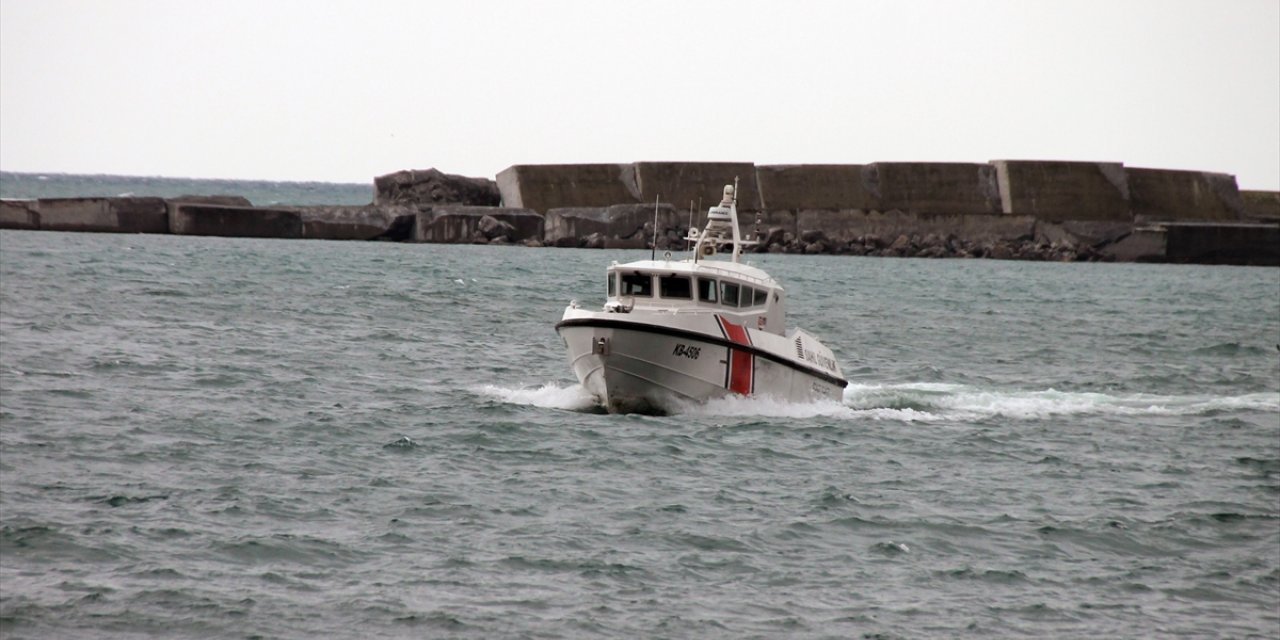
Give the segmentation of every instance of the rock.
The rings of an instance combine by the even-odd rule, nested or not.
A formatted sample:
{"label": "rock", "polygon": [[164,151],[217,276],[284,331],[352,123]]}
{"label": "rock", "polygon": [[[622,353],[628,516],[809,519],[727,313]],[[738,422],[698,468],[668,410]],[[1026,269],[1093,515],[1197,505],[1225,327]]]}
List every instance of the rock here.
{"label": "rock", "polygon": [[167,202],[177,202],[197,204],[210,204],[245,207],[254,206],[248,199],[242,196],[226,195],[183,195],[175,198],[168,198]]}
{"label": "rock", "polygon": [[786,233],[785,228],[775,226],[769,228],[764,238],[761,243],[761,246],[769,246],[775,244],[775,243],[780,244],[784,242]]}
{"label": "rock", "polygon": [[669,234],[659,237],[657,247],[660,250],[677,252],[682,251],[686,251],[691,249],[690,244],[683,239],[683,236],[674,238]]}
{"label": "rock", "polygon": [[443,173],[433,168],[426,170],[406,170],[374,178],[375,193],[373,202],[380,205],[393,204],[458,204],[478,206],[499,206],[501,201],[496,182],[485,178],[475,178]]}
{"label": "rock", "polygon": [[807,244],[811,244],[821,242],[827,239],[826,234],[821,230],[806,230],[801,233],[800,239]]}
{"label": "rock", "polygon": [[907,249],[911,246],[911,241],[909,237],[904,234],[898,236],[892,244],[890,244],[888,248],[899,253]]}
{"label": "rock", "polygon": [[411,214],[401,215],[396,215],[386,232],[371,239],[377,241],[413,241],[416,233],[418,217],[417,211]]}
{"label": "rock", "polygon": [[826,249],[826,247],[823,242],[819,241],[806,244],[803,251],[805,254],[812,255],[824,253]]}
{"label": "rock", "polygon": [[515,234],[515,226],[507,222],[498,220],[490,215],[483,215],[477,224],[477,229],[487,238],[492,240],[498,237],[509,237]]}
{"label": "rock", "polygon": [[[632,240],[641,236],[647,244],[653,240],[654,205],[623,205],[602,207],[552,208],[547,214],[543,242],[556,244],[562,238],[583,238],[595,233],[617,240]],[[664,204],[657,207],[659,235],[673,234],[677,237],[683,237],[685,229],[683,216],[669,205]]]}
{"label": "rock", "polygon": [[586,248],[597,249],[603,249],[605,246],[605,242],[606,238],[604,234],[596,232],[589,235],[585,238],[582,246]]}
{"label": "rock", "polygon": [[413,239],[417,242],[440,243],[471,243],[479,241],[487,242],[494,237],[505,235],[512,241],[522,241],[529,238],[542,238],[544,221],[541,215],[531,210],[493,207],[475,207],[459,205],[444,205],[429,208],[416,214]]}
{"label": "rock", "polygon": [[641,233],[637,233],[628,238],[618,238],[605,236],[602,248],[609,249],[644,249],[651,248],[650,243],[645,235]]}

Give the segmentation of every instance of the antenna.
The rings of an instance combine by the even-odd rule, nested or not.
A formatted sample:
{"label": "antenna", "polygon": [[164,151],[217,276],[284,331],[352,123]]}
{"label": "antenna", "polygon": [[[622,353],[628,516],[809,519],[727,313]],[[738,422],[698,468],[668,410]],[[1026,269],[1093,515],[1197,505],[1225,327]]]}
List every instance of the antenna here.
{"label": "antenna", "polygon": [[655,195],[655,202],[654,218],[653,231],[653,239],[651,253],[651,261],[656,259],[656,245],[658,230],[658,211],[660,195]]}
{"label": "antenna", "polygon": [[732,236],[733,242],[732,261],[738,263],[741,249],[741,242],[736,204],[738,199],[739,177],[735,175],[733,190],[733,198],[731,206],[732,224]]}
{"label": "antenna", "polygon": [[[693,229],[694,202],[691,198],[690,202],[688,231]],[[689,237],[688,233],[686,233],[686,252],[692,248],[691,241]]]}

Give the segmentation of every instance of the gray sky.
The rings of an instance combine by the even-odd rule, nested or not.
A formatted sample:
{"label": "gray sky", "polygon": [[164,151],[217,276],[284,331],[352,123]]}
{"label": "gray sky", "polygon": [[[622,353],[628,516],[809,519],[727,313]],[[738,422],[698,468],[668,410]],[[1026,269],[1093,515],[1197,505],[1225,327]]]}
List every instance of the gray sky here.
{"label": "gray sky", "polygon": [[491,177],[511,164],[655,161],[741,161],[770,164],[1039,159],[1119,161],[1131,166],[1235,173],[1242,188],[1280,190],[1280,0],[740,1],[616,1],[216,0],[0,0],[0,166],[3,170],[257,179],[366,182],[376,175],[413,168]]}

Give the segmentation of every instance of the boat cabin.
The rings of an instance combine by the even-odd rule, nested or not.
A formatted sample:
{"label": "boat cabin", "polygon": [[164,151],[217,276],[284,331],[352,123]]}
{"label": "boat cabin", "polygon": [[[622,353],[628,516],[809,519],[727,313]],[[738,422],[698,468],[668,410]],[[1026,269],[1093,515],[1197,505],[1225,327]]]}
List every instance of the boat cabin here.
{"label": "boat cabin", "polygon": [[609,266],[607,274],[607,299],[604,310],[617,313],[646,312],[691,313],[716,313],[736,323],[782,335],[785,327],[784,290],[760,270],[747,266],[729,263],[641,261],[643,262]]}

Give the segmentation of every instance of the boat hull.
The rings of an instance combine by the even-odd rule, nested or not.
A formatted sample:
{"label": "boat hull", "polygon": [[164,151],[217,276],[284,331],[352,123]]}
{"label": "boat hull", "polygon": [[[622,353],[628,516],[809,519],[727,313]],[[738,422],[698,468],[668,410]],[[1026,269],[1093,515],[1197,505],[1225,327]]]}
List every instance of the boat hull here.
{"label": "boat hull", "polygon": [[799,361],[793,341],[776,335],[772,341],[718,317],[689,318],[680,323],[621,319],[612,314],[566,312],[566,318],[556,327],[567,347],[570,364],[580,382],[608,411],[618,413],[677,413],[688,405],[730,395],[765,396],[792,402],[841,399],[845,380],[817,370]]}

